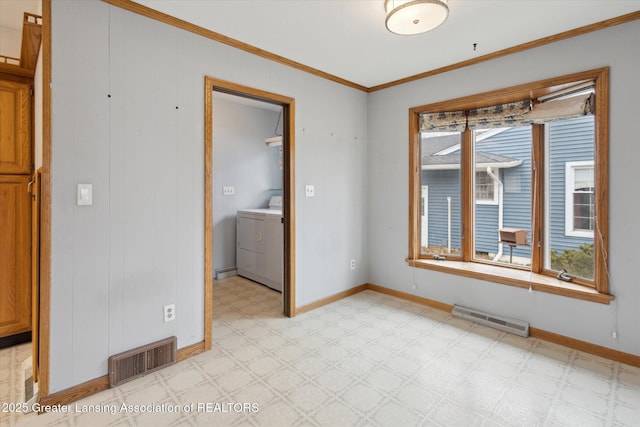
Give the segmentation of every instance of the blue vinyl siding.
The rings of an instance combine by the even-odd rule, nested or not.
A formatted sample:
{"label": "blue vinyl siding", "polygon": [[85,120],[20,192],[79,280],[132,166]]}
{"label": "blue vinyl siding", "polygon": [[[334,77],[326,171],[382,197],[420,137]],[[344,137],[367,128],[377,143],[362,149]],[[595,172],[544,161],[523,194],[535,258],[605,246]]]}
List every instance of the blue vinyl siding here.
{"label": "blue vinyl siding", "polygon": [[567,162],[582,161],[594,161],[594,119],[592,115],[580,118],[549,123],[549,137],[550,143],[548,148],[550,169],[549,170],[549,186],[550,192],[549,203],[549,217],[550,227],[549,237],[550,249],[560,251],[567,249],[574,249],[585,243],[592,243],[594,239],[569,236],[565,236],[565,171]]}
{"label": "blue vinyl siding", "polygon": [[497,253],[498,249],[498,241],[499,237],[498,232],[498,205],[490,205],[476,204],[476,221],[475,246],[477,252]]}

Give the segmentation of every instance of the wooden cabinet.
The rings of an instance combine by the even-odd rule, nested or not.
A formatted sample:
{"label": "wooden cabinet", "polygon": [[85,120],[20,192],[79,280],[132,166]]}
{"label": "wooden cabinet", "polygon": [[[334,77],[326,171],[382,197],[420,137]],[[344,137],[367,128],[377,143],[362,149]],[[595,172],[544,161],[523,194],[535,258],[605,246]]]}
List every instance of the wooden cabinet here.
{"label": "wooden cabinet", "polygon": [[26,83],[4,80],[0,80],[0,174],[32,174],[32,168],[31,119],[31,86]]}
{"label": "wooden cabinet", "polygon": [[31,117],[32,108],[31,91],[31,84],[10,79],[0,79],[0,338],[30,331],[32,307],[31,292],[32,260],[31,256],[32,218],[32,200],[29,187],[33,171],[33,151],[31,133],[32,126]]}
{"label": "wooden cabinet", "polygon": [[31,233],[31,197],[28,191],[28,186],[31,179],[30,175],[0,175],[0,337],[7,336],[29,331],[31,327]]}

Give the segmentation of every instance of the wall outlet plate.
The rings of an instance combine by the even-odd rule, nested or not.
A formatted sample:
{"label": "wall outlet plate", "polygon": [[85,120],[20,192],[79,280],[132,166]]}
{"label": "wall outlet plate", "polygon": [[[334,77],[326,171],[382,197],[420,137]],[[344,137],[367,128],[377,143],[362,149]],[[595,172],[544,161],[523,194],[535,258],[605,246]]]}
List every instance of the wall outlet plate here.
{"label": "wall outlet plate", "polygon": [[174,321],[176,316],[175,311],[175,304],[164,305],[164,322]]}

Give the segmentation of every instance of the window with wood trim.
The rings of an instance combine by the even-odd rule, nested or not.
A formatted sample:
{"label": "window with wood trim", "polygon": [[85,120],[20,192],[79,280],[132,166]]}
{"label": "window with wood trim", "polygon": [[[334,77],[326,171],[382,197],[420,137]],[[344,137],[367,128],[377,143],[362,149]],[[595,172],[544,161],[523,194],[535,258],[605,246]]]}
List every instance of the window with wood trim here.
{"label": "window with wood trim", "polygon": [[[410,244],[408,261],[412,265],[504,283],[531,287],[580,298],[580,292],[608,295],[607,257],[608,243],[608,68],[603,68],[410,109]],[[473,263],[480,267],[461,267],[450,262]],[[527,284],[522,275],[516,271],[530,272]]]}

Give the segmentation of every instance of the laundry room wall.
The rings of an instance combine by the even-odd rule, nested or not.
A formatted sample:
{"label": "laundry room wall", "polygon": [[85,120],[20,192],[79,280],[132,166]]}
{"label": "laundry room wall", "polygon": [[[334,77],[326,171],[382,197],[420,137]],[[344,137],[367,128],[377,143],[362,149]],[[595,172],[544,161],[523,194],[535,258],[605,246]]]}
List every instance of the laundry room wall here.
{"label": "laundry room wall", "polygon": [[[280,112],[222,99],[214,93],[213,109],[214,113],[213,126],[214,168],[213,189],[214,211],[213,228],[214,272],[221,268],[236,266],[236,214],[239,209],[267,207],[271,195],[282,195],[282,171],[279,165],[279,147],[268,147],[264,142],[265,138],[273,137]],[[234,186],[234,195],[223,195],[224,186]]]}

